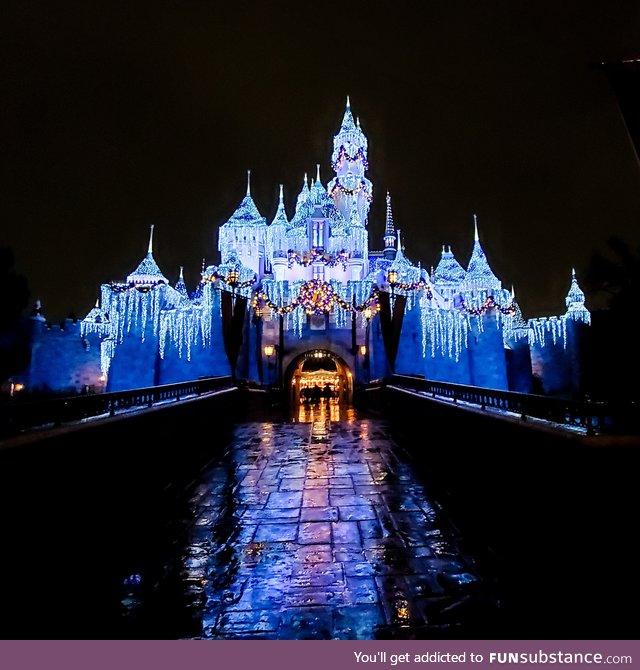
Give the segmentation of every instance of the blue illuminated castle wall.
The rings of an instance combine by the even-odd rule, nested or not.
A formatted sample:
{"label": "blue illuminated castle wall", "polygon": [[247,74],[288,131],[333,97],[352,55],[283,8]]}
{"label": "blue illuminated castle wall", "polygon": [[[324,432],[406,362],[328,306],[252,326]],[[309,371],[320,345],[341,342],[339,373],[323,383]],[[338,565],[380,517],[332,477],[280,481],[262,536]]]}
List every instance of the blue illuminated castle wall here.
{"label": "blue illuminated castle wall", "polygon": [[[392,370],[385,353],[375,298],[376,290],[407,298],[394,372],[421,375],[431,379],[500,389],[570,395],[580,389],[579,337],[591,320],[574,272],[570,279],[564,314],[524,321],[512,290],[506,290],[492,271],[479,238],[477,222],[473,250],[465,270],[448,247],[443,247],[440,260],[430,273],[407,258],[393,219],[390,197],[388,193],[383,251],[370,250],[367,225],[374,187],[367,177],[368,140],[347,104],[341,126],[333,141],[332,179],[324,185],[318,168],[315,179],[304,178],[292,217],[285,210],[281,185],[276,214],[270,225],[255,206],[248,182],[246,194],[233,214],[217,231],[221,264],[203,267],[201,282],[190,295],[181,276],[173,286],[153,257],[153,227],[146,256],[124,281],[103,284],[97,304],[79,323],[67,322],[58,328],[47,328],[42,317],[34,317],[32,363],[24,381],[32,387],[54,390],[121,390],[231,373],[222,340],[221,291],[232,291],[248,299],[242,347],[235,372],[237,377],[264,384],[275,384],[274,369],[264,352],[266,345],[279,345],[279,323],[283,320],[284,350],[279,349],[284,370],[306,351],[321,349],[337,355],[351,371],[356,384],[388,376]],[[358,346],[364,343],[369,348],[365,366]],[[353,348],[352,317],[355,313],[357,347]],[[237,285],[228,280],[237,271]]]}

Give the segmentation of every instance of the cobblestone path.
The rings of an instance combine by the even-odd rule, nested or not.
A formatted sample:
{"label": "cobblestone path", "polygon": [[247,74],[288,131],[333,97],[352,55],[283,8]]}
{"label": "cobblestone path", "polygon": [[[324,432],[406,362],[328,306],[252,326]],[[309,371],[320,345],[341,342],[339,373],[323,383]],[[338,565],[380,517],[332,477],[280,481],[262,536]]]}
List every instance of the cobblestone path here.
{"label": "cobblestone path", "polygon": [[423,487],[404,452],[394,444],[383,421],[357,417],[354,411],[325,406],[301,408],[296,422],[239,424],[223,458],[208,467],[192,490],[189,503],[193,518],[180,561],[180,583],[187,595],[192,617],[200,624],[202,638],[327,639],[423,638],[473,634],[477,623],[494,614],[497,602],[469,556],[461,548],[461,539]]}

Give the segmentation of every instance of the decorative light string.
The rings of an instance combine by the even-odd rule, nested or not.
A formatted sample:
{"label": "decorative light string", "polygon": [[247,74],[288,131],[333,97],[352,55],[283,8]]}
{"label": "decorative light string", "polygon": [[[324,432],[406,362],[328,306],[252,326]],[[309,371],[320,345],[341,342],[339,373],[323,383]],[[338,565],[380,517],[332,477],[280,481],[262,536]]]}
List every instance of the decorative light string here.
{"label": "decorative light string", "polygon": [[258,279],[255,273],[251,279],[240,282],[230,277],[231,272],[226,275],[222,274],[217,271],[213,271],[209,276],[203,277],[202,281],[207,282],[220,281],[237,290],[241,290],[254,285]]}
{"label": "decorative light string", "polygon": [[468,306],[463,297],[461,301],[461,308],[471,315],[477,316],[484,314],[491,309],[497,309],[501,314],[508,315],[512,315],[516,313],[516,309],[512,301],[508,306],[504,307],[498,304],[492,296],[488,296],[480,307],[476,308]]}
{"label": "decorative light string", "polygon": [[336,160],[332,164],[332,168],[336,173],[341,167],[343,161],[352,162],[362,161],[363,166],[366,171],[368,168],[368,162],[363,150],[362,147],[358,148],[356,154],[352,156],[350,155],[344,145],[341,145]]}
{"label": "decorative light string", "polygon": [[337,177],[335,183],[331,191],[330,195],[334,194],[337,189],[343,194],[351,196],[361,191],[363,192],[367,199],[371,201],[373,197],[368,191],[366,187],[366,183],[363,179],[356,187],[352,189],[347,188],[341,184]]}

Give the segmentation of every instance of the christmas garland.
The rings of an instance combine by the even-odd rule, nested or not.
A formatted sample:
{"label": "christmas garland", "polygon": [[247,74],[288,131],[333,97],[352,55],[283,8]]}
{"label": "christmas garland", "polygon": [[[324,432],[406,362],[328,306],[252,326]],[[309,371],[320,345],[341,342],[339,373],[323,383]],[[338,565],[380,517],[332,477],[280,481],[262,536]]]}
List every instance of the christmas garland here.
{"label": "christmas garland", "polygon": [[211,275],[203,278],[202,282],[211,282],[217,280],[222,282],[228,285],[237,290],[240,290],[252,286],[257,281],[257,277],[255,273],[252,279],[241,282],[233,283],[229,281],[229,275],[223,275],[216,271],[214,271]]}
{"label": "christmas garland", "polygon": [[363,191],[366,197],[370,200],[372,200],[372,196],[366,189],[366,183],[363,179],[354,189],[349,189],[345,187],[336,178],[336,182],[332,190],[330,195],[334,194],[337,189],[343,194],[351,196],[361,191]]}
{"label": "christmas garland", "polygon": [[461,301],[461,307],[470,314],[475,316],[484,314],[489,310],[493,308],[497,309],[501,313],[505,315],[510,314],[515,314],[516,310],[513,302],[506,307],[503,307],[496,302],[493,296],[488,296],[482,305],[478,308],[469,307],[464,300],[463,297]]}
{"label": "christmas garland", "polygon": [[361,160],[363,164],[364,169],[367,170],[368,168],[368,162],[365,156],[362,148],[358,148],[355,156],[350,156],[347,151],[343,144],[341,146],[338,155],[335,162],[332,162],[332,167],[336,173],[337,172],[343,160],[350,162],[354,162]]}
{"label": "christmas garland", "polygon": [[258,290],[254,296],[251,305],[253,309],[260,310],[264,305],[279,314],[289,314],[299,307],[303,308],[308,315],[316,315],[328,313],[337,305],[346,311],[361,312],[368,308],[377,311],[379,294],[378,290],[374,288],[371,293],[361,305],[353,305],[339,296],[328,282],[318,279],[314,279],[303,283],[297,296],[289,305],[281,306],[272,301],[264,291]]}

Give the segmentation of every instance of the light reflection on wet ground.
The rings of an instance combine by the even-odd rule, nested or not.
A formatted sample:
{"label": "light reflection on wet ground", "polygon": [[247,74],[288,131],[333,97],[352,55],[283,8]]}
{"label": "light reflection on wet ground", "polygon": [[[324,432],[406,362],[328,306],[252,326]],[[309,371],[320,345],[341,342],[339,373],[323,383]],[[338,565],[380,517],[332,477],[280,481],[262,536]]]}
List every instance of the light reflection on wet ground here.
{"label": "light reflection on wet ground", "polygon": [[[384,421],[358,417],[353,409],[322,405],[299,407],[293,422],[238,424],[224,457],[205,470],[189,496],[190,525],[176,571],[184,605],[191,623],[190,636],[207,638],[316,639],[362,639],[471,635],[496,614],[496,601],[450,525],[428,496],[403,454],[391,440]],[[132,575],[127,596],[136,607],[146,604],[136,598],[136,575]],[[162,581],[154,597],[162,599]]]}

